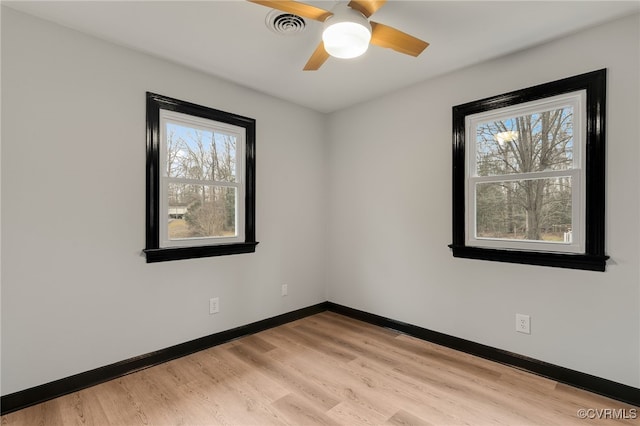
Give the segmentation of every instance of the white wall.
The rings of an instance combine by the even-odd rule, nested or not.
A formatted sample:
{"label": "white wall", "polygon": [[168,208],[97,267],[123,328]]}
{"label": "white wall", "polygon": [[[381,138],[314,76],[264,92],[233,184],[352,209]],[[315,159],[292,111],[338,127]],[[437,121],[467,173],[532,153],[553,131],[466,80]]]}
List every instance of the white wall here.
{"label": "white wall", "polygon": [[[640,96],[639,17],[634,15],[536,48],[449,74],[367,103],[332,114],[329,120],[330,233],[328,279],[328,296],[331,301],[630,385],[640,387],[640,304],[639,249],[640,237],[638,181]],[[606,247],[611,259],[606,273],[579,271],[453,258],[447,246],[451,241],[451,106],[601,68],[608,68],[607,165]],[[532,335],[515,333],[515,313],[531,314]]]}
{"label": "white wall", "polygon": [[[200,73],[98,40],[11,10],[2,8],[2,391],[3,395],[224,330],[325,301],[324,186],[326,116]],[[150,264],[140,254],[145,242],[145,91],[151,91],[257,119],[257,250],[254,254]],[[208,299],[219,295],[222,312],[209,316]],[[280,284],[288,284],[289,296],[280,297]]]}

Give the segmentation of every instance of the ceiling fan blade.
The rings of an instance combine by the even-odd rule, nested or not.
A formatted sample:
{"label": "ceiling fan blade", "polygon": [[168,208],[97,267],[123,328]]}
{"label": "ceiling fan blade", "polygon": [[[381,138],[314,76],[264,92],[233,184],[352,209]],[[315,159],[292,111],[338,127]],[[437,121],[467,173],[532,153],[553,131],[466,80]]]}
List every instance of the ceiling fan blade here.
{"label": "ceiling fan blade", "polygon": [[365,17],[369,17],[385,4],[387,0],[351,0],[348,5],[349,7],[362,13]]}
{"label": "ceiling fan blade", "polygon": [[329,17],[333,15],[333,13],[323,9],[313,6],[291,0],[272,1],[268,0],[248,0],[249,2],[258,4],[306,18],[323,22]]}
{"label": "ceiling fan blade", "polygon": [[392,49],[402,53],[417,57],[430,44],[426,42],[389,26],[371,21],[372,32],[371,43],[378,46]]}
{"label": "ceiling fan blade", "polygon": [[321,41],[320,43],[308,61],[303,69],[305,71],[314,71],[319,69],[322,65],[330,56],[326,51],[324,47],[324,43]]}

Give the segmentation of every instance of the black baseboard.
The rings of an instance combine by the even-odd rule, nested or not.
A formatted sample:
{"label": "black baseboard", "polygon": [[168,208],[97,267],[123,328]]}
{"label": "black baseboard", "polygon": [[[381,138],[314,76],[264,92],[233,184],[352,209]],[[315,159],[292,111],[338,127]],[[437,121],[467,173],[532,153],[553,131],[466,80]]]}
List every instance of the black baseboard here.
{"label": "black baseboard", "polygon": [[392,329],[417,338],[507,365],[522,369],[553,380],[592,392],[636,406],[640,406],[640,389],[602,378],[566,368],[510,352],[452,336],[380,316],[333,303],[327,301],[327,309],[333,312],[379,326]]}
{"label": "black baseboard", "polygon": [[393,329],[420,339],[521,369],[576,387],[640,407],[640,389],[502,350],[398,321],[330,302],[324,302],[318,304],[187,342],[44,384],[0,397],[0,406],[2,415],[86,388],[221,344],[248,335],[291,322],[327,310],[382,327]]}
{"label": "black baseboard", "polygon": [[239,327],[200,338],[170,347],[68,377],[0,397],[0,405],[2,415],[71,393],[132,373],[218,345],[226,342],[300,319],[327,310],[327,302],[318,304]]}

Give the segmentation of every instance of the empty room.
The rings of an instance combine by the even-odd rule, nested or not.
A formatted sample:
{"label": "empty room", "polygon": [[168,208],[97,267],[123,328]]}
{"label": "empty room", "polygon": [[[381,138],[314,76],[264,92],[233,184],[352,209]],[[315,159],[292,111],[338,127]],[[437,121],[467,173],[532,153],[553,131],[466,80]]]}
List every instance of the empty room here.
{"label": "empty room", "polygon": [[1,422],[9,425],[638,425],[640,404],[640,1],[259,1],[4,1],[0,2],[1,70],[0,172]]}

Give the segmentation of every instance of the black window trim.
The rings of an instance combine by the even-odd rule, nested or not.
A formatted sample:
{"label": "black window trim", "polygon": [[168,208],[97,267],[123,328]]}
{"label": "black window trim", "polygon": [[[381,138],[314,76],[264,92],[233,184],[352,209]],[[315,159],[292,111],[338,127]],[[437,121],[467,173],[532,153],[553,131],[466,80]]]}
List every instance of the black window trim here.
{"label": "black window trim", "polygon": [[[452,202],[452,218],[453,242],[449,245],[454,257],[587,270],[605,272],[608,257],[605,253],[605,183],[606,89],[607,69],[602,69],[459,105],[453,107]],[[466,213],[465,208],[466,197],[465,190],[466,182],[465,151],[465,118],[469,115],[586,89],[586,161],[585,254],[484,248],[467,246],[465,242]]]}
{"label": "black window trim", "polygon": [[[255,239],[255,153],[256,123],[255,119],[249,118],[157,94],[147,92],[146,99],[146,247],[143,251],[146,255],[147,263],[186,259],[238,254],[255,252],[255,248],[258,243]],[[182,247],[160,247],[159,238],[160,214],[159,210],[160,194],[160,109],[173,111],[234,125],[245,128],[246,132],[245,151],[245,241],[225,244]]]}

